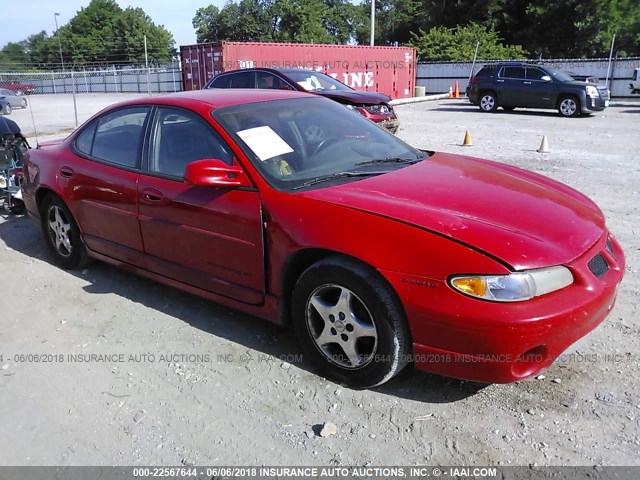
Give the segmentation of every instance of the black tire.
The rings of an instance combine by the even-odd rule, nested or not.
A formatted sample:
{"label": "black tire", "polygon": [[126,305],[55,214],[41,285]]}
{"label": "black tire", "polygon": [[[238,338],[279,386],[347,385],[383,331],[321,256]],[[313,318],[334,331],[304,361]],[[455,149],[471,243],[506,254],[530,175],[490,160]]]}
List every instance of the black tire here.
{"label": "black tire", "polygon": [[22,99],[21,108],[26,109],[28,104],[26,98],[24,98]]}
{"label": "black tire", "polygon": [[559,99],[558,110],[561,115],[565,117],[576,117],[580,115],[580,103],[577,97],[573,96],[564,96]]}
{"label": "black tire", "polygon": [[[331,256],[312,265],[301,275],[294,289],[292,300],[292,316],[295,330],[304,352],[325,376],[355,388],[367,388],[382,384],[398,373],[408,363],[412,345],[410,333],[402,307],[395,293],[387,283],[374,269],[354,260],[339,256]],[[320,338],[326,335],[327,342]],[[317,309],[322,308],[323,314]]]}
{"label": "black tire", "polygon": [[478,103],[480,110],[487,112],[496,112],[498,108],[498,101],[496,95],[492,92],[484,92],[480,95]]}
{"label": "black tire", "polygon": [[68,208],[60,198],[54,195],[50,195],[42,201],[41,214],[42,229],[48,246],[53,255],[56,264],[65,269],[78,269],[84,267],[89,261],[86,249],[82,241],[79,229],[76,222]]}

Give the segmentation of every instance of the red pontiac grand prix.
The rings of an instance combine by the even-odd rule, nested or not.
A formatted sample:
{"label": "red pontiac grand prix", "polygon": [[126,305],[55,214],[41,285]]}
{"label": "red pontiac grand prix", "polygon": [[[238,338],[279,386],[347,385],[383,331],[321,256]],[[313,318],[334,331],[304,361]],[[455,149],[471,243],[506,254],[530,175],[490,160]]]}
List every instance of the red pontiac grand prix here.
{"label": "red pontiac grand prix", "polygon": [[624,268],[623,251],[605,226],[603,214],[590,199],[561,183],[514,167],[458,155],[417,150],[355,112],[325,98],[299,92],[225,89],[188,92],[118,103],[95,115],[62,143],[31,150],[25,158],[23,196],[30,216],[42,229],[55,261],[63,268],[77,269],[93,258],[295,329],[305,353],[327,377],[357,387],[370,387],[387,381],[410,362],[425,371],[483,382],[511,382],[529,377],[548,367],[568,347],[600,324],[612,309]]}

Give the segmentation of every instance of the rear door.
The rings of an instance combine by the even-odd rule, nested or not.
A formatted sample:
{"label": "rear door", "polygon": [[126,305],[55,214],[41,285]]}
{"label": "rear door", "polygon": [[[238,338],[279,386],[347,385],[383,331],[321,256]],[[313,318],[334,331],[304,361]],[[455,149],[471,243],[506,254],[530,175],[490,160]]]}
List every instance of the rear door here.
{"label": "rear door", "polygon": [[497,79],[500,105],[517,106],[525,106],[526,99],[525,72],[525,68],[520,66],[504,66],[501,70]]}
{"label": "rear door", "polygon": [[237,189],[194,186],[185,183],[183,177],[186,165],[195,160],[216,158],[232,165],[235,161],[231,150],[208,122],[193,112],[173,107],[158,107],[153,121],[147,163],[138,184],[140,222],[147,267],[151,271],[196,287],[248,303],[258,304],[263,301],[265,285],[261,200],[257,189]]}
{"label": "rear door", "polygon": [[137,185],[141,163],[143,139],[148,123],[151,108],[146,106],[135,106],[112,111],[98,118],[84,128],[77,138],[72,148],[75,154],[73,161],[64,162],[59,172],[59,185],[64,191],[64,195],[82,228],[84,242],[92,250],[136,266],[143,266],[143,248],[138,220]]}

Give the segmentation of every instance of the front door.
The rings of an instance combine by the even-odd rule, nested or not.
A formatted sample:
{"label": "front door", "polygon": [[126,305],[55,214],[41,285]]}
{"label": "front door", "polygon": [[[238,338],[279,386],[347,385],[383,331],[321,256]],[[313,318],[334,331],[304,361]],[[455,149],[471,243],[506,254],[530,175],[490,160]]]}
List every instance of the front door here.
{"label": "front door", "polygon": [[554,109],[554,88],[552,80],[543,80],[543,77],[550,77],[547,73],[540,69],[535,67],[527,67],[526,71],[527,101],[527,106],[535,108],[541,108]]}
{"label": "front door", "polygon": [[138,185],[139,216],[147,267],[151,271],[212,292],[253,304],[259,304],[264,300],[265,280],[261,202],[257,189],[238,189],[203,187],[186,184],[183,178],[186,165],[195,160],[216,158],[233,165],[234,160],[230,148],[204,119],[190,111],[169,107],[159,107],[155,116],[151,134],[147,168],[140,177]]}

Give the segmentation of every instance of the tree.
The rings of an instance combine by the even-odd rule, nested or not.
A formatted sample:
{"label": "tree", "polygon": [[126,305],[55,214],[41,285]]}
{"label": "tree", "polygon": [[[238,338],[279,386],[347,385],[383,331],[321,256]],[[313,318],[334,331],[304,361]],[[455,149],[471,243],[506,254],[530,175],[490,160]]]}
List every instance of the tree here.
{"label": "tree", "polygon": [[60,32],[65,62],[72,63],[98,62],[105,63],[123,63],[136,62],[141,63],[145,61],[144,46],[144,38],[146,34],[148,58],[153,62],[167,62],[174,56],[174,43],[172,35],[162,26],[156,26],[141,8],[129,8],[122,10],[114,0],[92,0],[86,8],[82,8]]}
{"label": "tree", "polygon": [[193,20],[193,25],[196,30],[197,42],[214,42],[226,40],[233,41],[273,41],[273,33],[274,27],[270,12],[271,4],[268,0],[241,0],[238,4],[230,1],[221,10],[212,5],[198,9]]}
{"label": "tree", "polygon": [[197,10],[193,22],[198,42],[241,41],[257,41],[266,42],[270,41],[308,43],[347,43],[354,38],[360,10],[358,6],[352,4],[347,0],[241,0],[237,2],[230,1],[221,9],[212,5]]}
{"label": "tree", "polygon": [[145,59],[144,39],[146,35],[148,59],[152,62],[168,62],[175,56],[174,40],[171,33],[162,26],[156,26],[141,8],[129,8],[122,10],[114,0],[91,0],[88,6],[80,10],[73,18],[50,37],[45,31],[32,35],[22,42],[5,46],[0,55],[0,60],[40,65],[45,64],[50,68],[52,64],[60,64],[60,44],[65,65],[93,63],[143,63]]}
{"label": "tree", "polygon": [[526,58],[527,52],[518,45],[503,45],[495,30],[473,23],[466,26],[450,28],[444,27],[435,27],[426,32],[420,29],[418,34],[412,33],[412,45],[416,47],[418,56],[422,60],[440,60],[467,61],[473,58],[477,43],[479,41],[478,58],[483,60],[502,59],[519,59]]}

